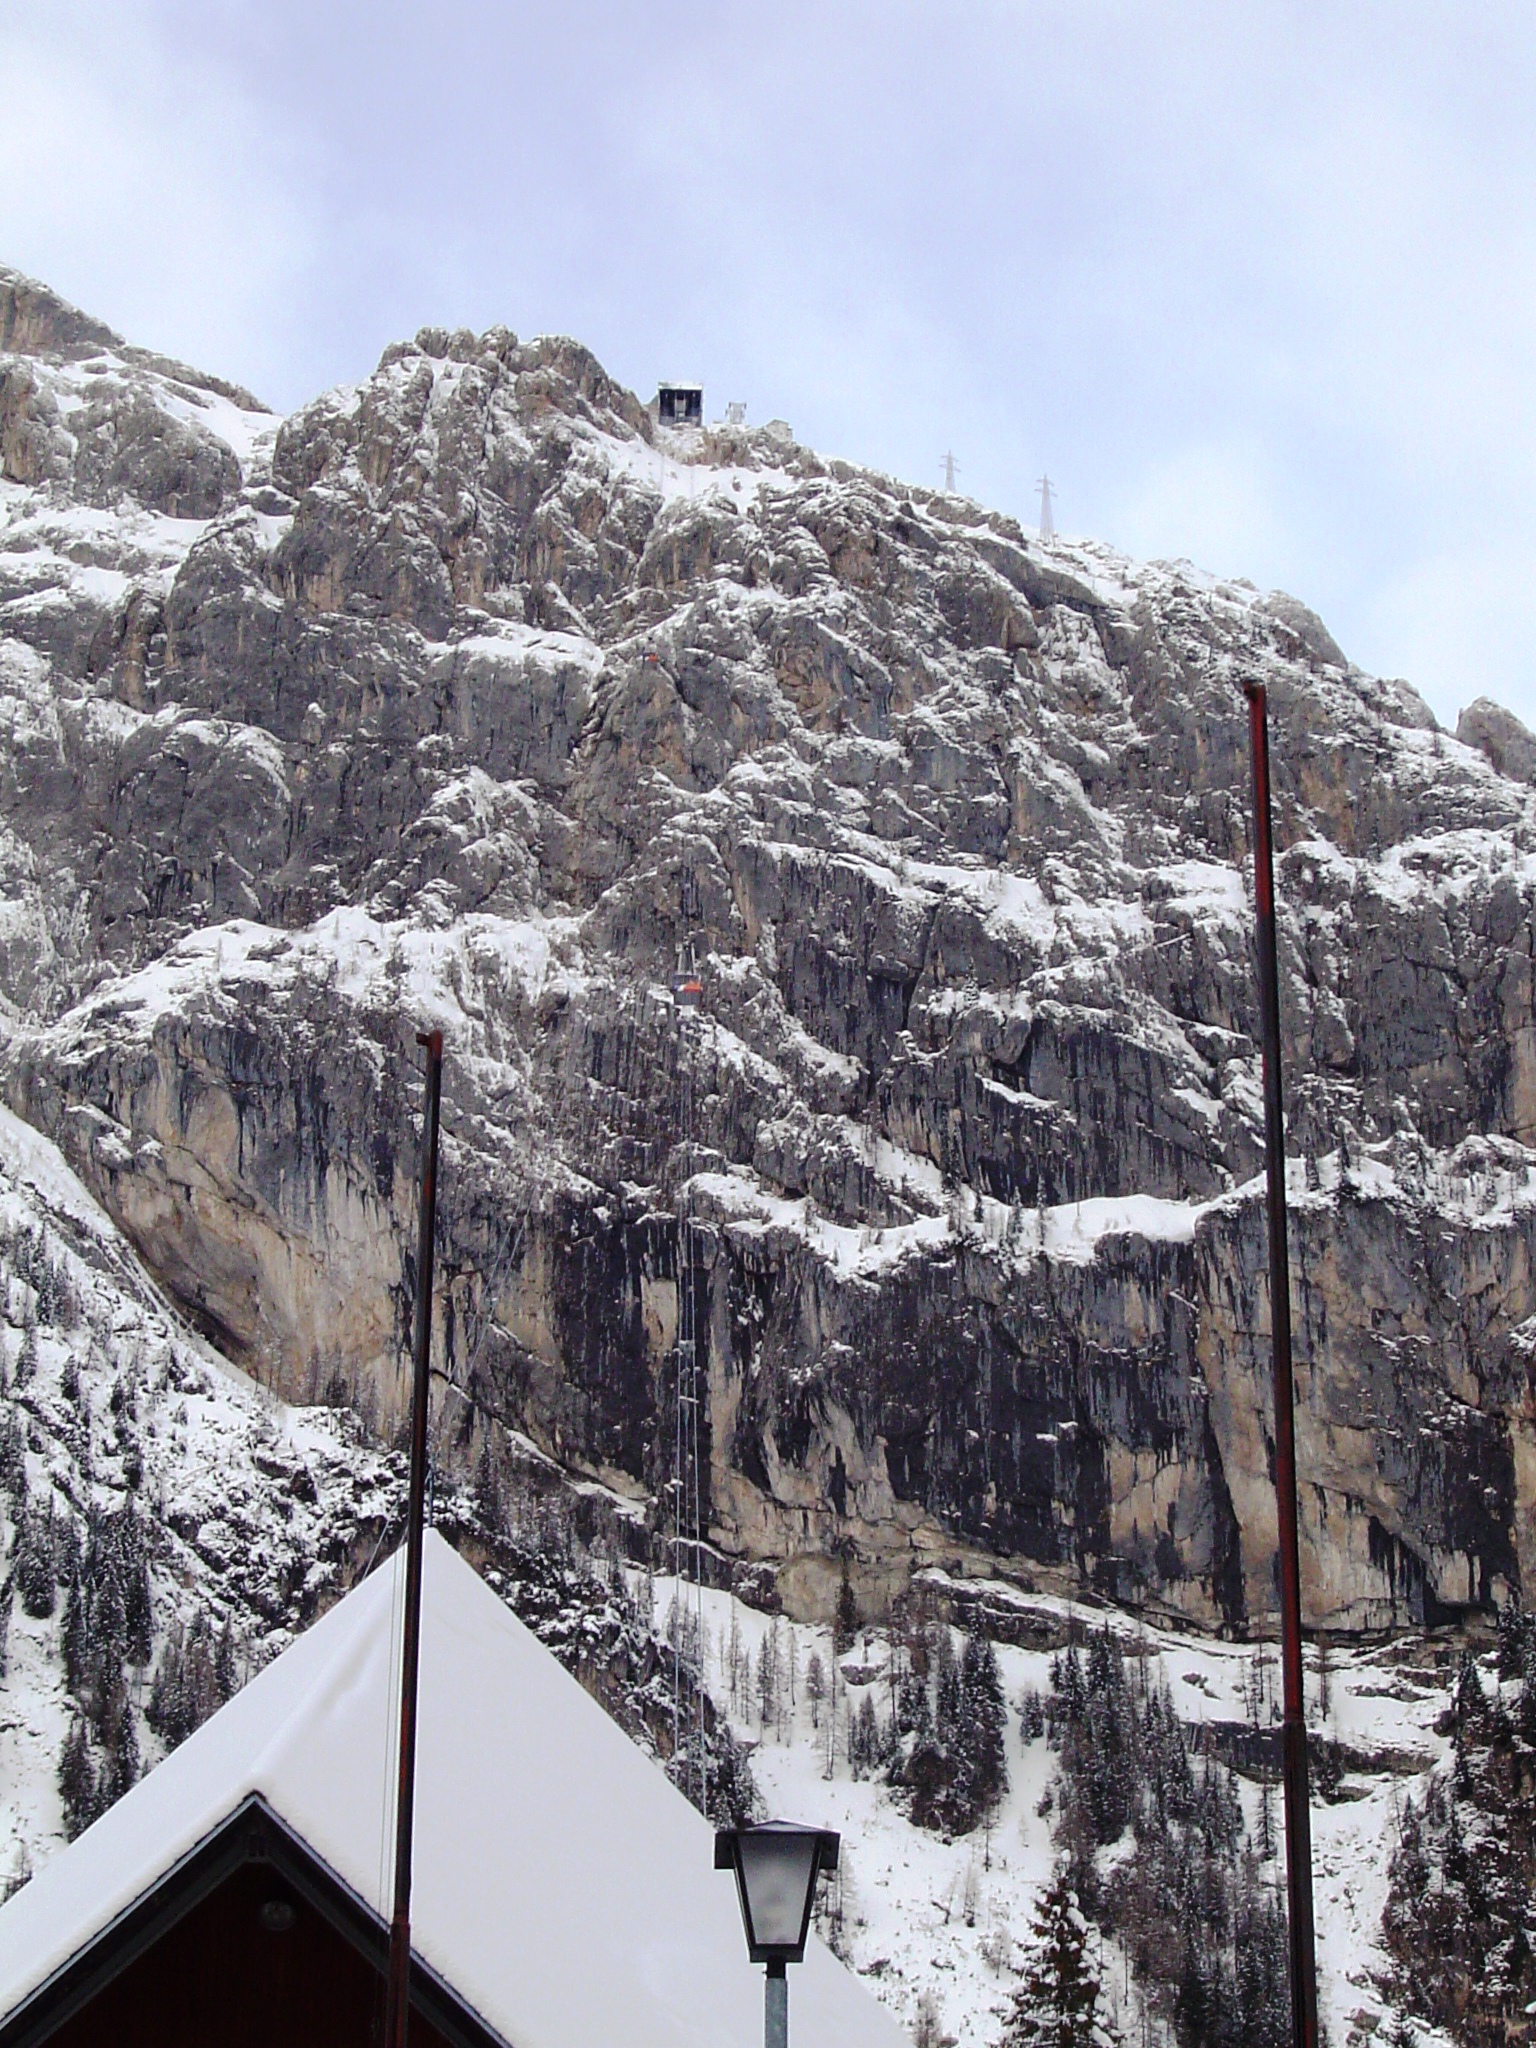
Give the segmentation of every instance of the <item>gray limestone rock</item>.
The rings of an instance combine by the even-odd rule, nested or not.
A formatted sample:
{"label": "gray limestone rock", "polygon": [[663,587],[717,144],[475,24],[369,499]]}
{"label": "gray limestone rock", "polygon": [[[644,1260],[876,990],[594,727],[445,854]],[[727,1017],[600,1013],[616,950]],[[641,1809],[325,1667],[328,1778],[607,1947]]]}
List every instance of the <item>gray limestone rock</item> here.
{"label": "gray limestone rock", "polygon": [[[1273,1607],[1273,1508],[1242,679],[1267,682],[1273,721],[1308,1605],[1315,1618],[1367,1628],[1489,1605],[1533,1584],[1536,1169],[1535,817],[1524,728],[1476,705],[1451,743],[1409,689],[1361,675],[1304,606],[1085,543],[1041,542],[976,506],[817,457],[773,429],[671,434],[574,342],[423,330],[360,384],[275,422],[230,388],[145,358],[25,280],[0,279],[0,521],[0,965],[6,1098],[61,1142],[166,1289],[226,1351],[296,1393],[333,1377],[371,1389],[387,1425],[403,1396],[412,1250],[414,1030],[437,1021],[448,1036],[438,1362],[466,1387],[444,1455],[472,1457],[482,1431],[511,1425],[572,1470],[661,1512],[681,1289],[689,1289],[703,1348],[708,1509],[716,1549],[804,1612],[828,1603],[847,1553],[873,1606],[936,1559],[1249,1629]],[[702,965],[701,1009],[674,1011],[667,986],[685,940]]]}
{"label": "gray limestone rock", "polygon": [[121,340],[110,328],[80,311],[43,284],[5,266],[0,266],[0,353],[23,356],[45,354],[69,358],[88,355],[103,348],[116,348]]}
{"label": "gray limestone rock", "polygon": [[1486,697],[1479,697],[1463,709],[1458,719],[1456,738],[1483,753],[1497,772],[1519,782],[1530,784],[1536,783],[1536,736],[1514,715]]}

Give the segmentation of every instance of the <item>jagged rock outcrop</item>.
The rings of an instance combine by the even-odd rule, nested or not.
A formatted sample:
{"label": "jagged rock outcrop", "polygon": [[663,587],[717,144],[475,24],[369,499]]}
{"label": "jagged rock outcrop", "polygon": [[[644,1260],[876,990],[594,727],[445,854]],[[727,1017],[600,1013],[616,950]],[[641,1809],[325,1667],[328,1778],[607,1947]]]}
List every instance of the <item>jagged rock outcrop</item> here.
{"label": "jagged rock outcrop", "polygon": [[1487,698],[1479,697],[1463,710],[1458,720],[1457,737],[1464,743],[1481,751],[1499,773],[1524,783],[1536,782],[1536,736],[1511,713]]}
{"label": "jagged rock outcrop", "polygon": [[[11,742],[0,777],[0,963],[8,1100],[59,1140],[161,1280],[221,1345],[296,1391],[333,1369],[398,1401],[411,1259],[413,1032],[430,1019],[448,1033],[441,1362],[495,1416],[637,1502],[665,1497],[680,1279],[707,1334],[710,1524],[723,1556],[773,1564],[789,1605],[828,1608],[847,1552],[873,1604],[923,1562],[986,1557],[1044,1585],[1081,1584],[1242,1630],[1273,1605],[1267,1322],[1249,939],[1244,674],[1269,684],[1278,806],[1308,1605],[1318,1621],[1364,1627],[1495,1602],[1533,1583],[1536,1047],[1532,978],[1534,801],[1515,754],[1443,734],[1411,688],[1363,675],[1297,601],[1085,543],[1043,542],[977,505],[822,459],[775,430],[664,430],[574,342],[428,332],[388,350],[373,376],[278,423],[229,390],[149,362],[12,279],[1,325],[0,696]],[[686,935],[703,964],[703,1009],[674,1012],[667,981]],[[694,1268],[678,1275],[679,1202],[698,1218]]]}

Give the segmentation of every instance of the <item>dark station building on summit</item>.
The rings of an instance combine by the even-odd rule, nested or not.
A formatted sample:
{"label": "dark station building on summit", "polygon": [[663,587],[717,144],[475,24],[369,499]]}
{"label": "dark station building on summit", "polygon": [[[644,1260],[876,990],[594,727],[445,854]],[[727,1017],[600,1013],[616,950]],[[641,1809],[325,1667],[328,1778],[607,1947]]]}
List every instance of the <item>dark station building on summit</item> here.
{"label": "dark station building on summit", "polygon": [[678,427],[702,427],[704,420],[704,390],[701,384],[679,382],[663,380],[659,385],[656,402],[656,413],[660,424]]}

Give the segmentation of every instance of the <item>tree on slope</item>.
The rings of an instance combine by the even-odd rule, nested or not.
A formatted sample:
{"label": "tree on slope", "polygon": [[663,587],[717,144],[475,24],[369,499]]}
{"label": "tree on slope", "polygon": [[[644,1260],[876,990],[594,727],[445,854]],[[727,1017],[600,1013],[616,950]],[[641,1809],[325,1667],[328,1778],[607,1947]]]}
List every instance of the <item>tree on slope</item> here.
{"label": "tree on slope", "polygon": [[1098,2019],[1099,1983],[1088,1954],[1089,1927],[1078,1907],[1077,1898],[1064,1868],[1039,1900],[1035,1912],[1031,1942],[1021,1980],[1013,2000],[1000,2048],[1099,2048],[1107,2036]]}
{"label": "tree on slope", "polygon": [[811,1711],[813,1730],[819,1730],[821,1707],[827,1692],[826,1675],[819,1655],[813,1650],[809,1659],[806,1675],[806,1690],[811,1703]]}
{"label": "tree on slope", "polygon": [[835,1654],[840,1657],[851,1648],[860,1625],[860,1616],[856,1598],[850,1581],[846,1559],[842,1563],[841,1577],[834,1619],[833,1640]]}
{"label": "tree on slope", "polygon": [[63,1811],[66,1836],[72,1841],[96,1818],[101,1809],[99,1798],[97,1777],[85,1728],[78,1719],[73,1722],[62,1747],[57,1772],[57,1780]]}
{"label": "tree on slope", "polygon": [[990,1816],[1008,1788],[1005,1740],[1007,1714],[999,1666],[991,1640],[977,1628],[967,1634],[961,1661],[961,1685],[963,1716],[960,1734],[968,1774],[970,1802],[979,1818]]}

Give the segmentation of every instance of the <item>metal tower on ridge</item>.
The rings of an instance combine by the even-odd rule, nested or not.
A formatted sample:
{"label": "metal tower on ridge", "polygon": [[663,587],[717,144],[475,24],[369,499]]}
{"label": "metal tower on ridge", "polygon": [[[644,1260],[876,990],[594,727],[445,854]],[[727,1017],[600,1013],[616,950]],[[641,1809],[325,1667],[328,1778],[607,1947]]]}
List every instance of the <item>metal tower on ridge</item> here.
{"label": "metal tower on ridge", "polygon": [[946,452],[943,462],[945,481],[945,490],[951,494],[956,490],[955,479],[960,468],[952,452]]}
{"label": "metal tower on ridge", "polygon": [[1053,512],[1052,487],[1049,477],[1045,475],[1038,481],[1041,495],[1039,531],[1042,538],[1053,538],[1056,531]]}

